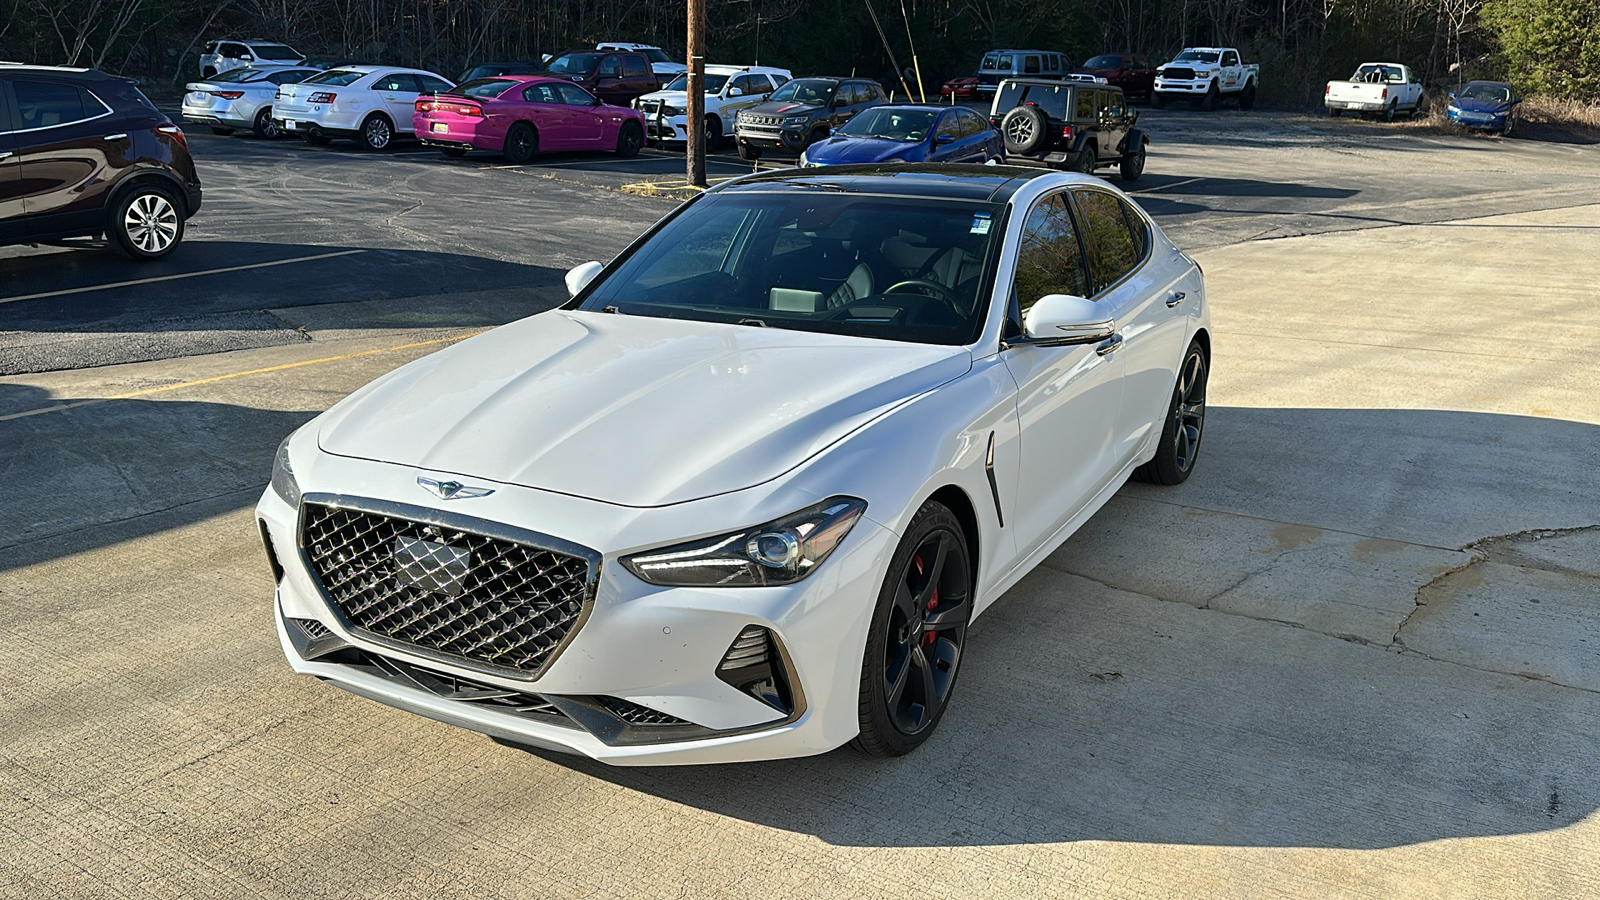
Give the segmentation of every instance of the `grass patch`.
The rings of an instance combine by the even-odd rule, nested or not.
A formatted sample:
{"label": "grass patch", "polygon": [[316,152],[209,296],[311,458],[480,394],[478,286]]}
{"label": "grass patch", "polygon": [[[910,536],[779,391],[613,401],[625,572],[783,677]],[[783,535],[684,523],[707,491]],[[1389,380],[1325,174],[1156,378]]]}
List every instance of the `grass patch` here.
{"label": "grass patch", "polygon": [[644,181],[623,184],[619,190],[623,193],[643,196],[677,200],[688,200],[705,190],[682,181]]}
{"label": "grass patch", "polygon": [[1534,96],[1525,99],[1519,110],[1521,120],[1526,123],[1551,127],[1586,137],[1600,139],[1600,105],[1548,97]]}

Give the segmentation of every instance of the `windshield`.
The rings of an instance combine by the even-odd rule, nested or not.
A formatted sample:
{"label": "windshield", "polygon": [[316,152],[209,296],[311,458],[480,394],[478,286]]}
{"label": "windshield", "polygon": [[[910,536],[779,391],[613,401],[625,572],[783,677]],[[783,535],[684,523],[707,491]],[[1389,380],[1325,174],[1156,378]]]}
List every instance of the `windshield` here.
{"label": "windshield", "polygon": [[922,142],[934,126],[938,113],[931,110],[917,110],[882,108],[871,108],[854,117],[835,132],[857,137],[873,137],[911,143]]}
{"label": "windshield", "polygon": [[254,51],[257,58],[273,60],[286,60],[299,61],[303,56],[288,46],[281,44],[271,43],[269,44],[254,44],[250,45]]}
{"label": "windshield", "polygon": [[809,104],[826,104],[832,96],[837,85],[829,81],[806,79],[797,79],[786,83],[768,98],[773,101],[788,101]]}
{"label": "windshield", "polygon": [[363,77],[366,73],[344,70],[333,70],[320,73],[305,80],[303,84],[322,84],[336,86],[344,86],[349,85]]}
{"label": "windshield", "polygon": [[1511,98],[1511,93],[1509,89],[1503,86],[1484,84],[1469,84],[1460,92],[1459,97],[1463,99],[1469,99],[1493,102],[1508,102]]}
{"label": "windshield", "polygon": [[957,345],[975,340],[987,308],[989,259],[1003,206],[989,203],[858,195],[814,185],[815,190],[740,191],[711,195],[687,207],[592,289],[579,308],[623,314],[753,325],[921,343]]}
{"label": "windshield", "polygon": [[1121,67],[1122,63],[1122,57],[1118,55],[1102,55],[1091,58],[1084,63],[1083,68],[1092,69],[1117,69]]}
{"label": "windshield", "polygon": [[580,54],[569,54],[558,58],[550,63],[548,71],[557,74],[586,76],[595,70],[601,58],[601,54],[587,53]]}
{"label": "windshield", "polygon": [[670,63],[674,61],[666,52],[658,48],[651,48],[640,51],[653,63]]}
{"label": "windshield", "polygon": [[481,78],[459,84],[449,89],[446,93],[481,98],[491,98],[498,97],[512,87],[520,83],[516,80],[499,78]]}
{"label": "windshield", "polygon": [[[707,73],[704,77],[706,93],[719,93],[727,83],[731,76],[712,74]],[[688,73],[683,73],[671,80],[664,89],[674,91],[687,91]]]}
{"label": "windshield", "polygon": [[981,68],[986,70],[1009,71],[1012,67],[1012,58],[1010,54],[989,54],[984,57]]}
{"label": "windshield", "polygon": [[1216,52],[1205,51],[1185,50],[1175,58],[1174,62],[1196,62],[1210,64],[1216,64],[1219,60],[1220,54]]}

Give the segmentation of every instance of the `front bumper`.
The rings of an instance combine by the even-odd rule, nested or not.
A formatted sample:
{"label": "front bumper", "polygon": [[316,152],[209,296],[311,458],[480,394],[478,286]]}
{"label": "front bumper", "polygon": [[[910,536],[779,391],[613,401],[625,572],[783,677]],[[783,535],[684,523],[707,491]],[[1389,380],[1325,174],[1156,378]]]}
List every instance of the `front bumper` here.
{"label": "front bumper", "polygon": [[[732,762],[809,755],[837,748],[855,735],[861,659],[867,627],[896,537],[864,516],[817,574],[792,586],[753,588],[659,588],[635,579],[611,552],[603,555],[592,605],[559,653],[535,679],[512,677],[376,640],[347,625],[315,581],[300,550],[298,513],[269,489],[258,504],[257,518],[275,564],[277,629],[290,668],[401,709],[507,740],[624,765]],[[639,511],[497,483],[494,495],[472,501],[486,518],[514,527],[565,535],[588,546],[604,546],[608,531],[635,549]],[[795,706],[788,716],[717,677],[717,667],[733,643],[750,625],[764,628],[774,637],[784,661]],[[491,689],[534,695],[566,711],[568,717],[528,715],[441,695],[379,672],[384,660]],[[319,455],[315,462],[322,482],[360,486],[364,496],[413,504],[419,497],[414,469]],[[609,730],[594,704],[613,698],[673,717],[677,724],[639,725],[626,734]],[[288,620],[310,620],[353,653],[305,654],[299,626]],[[657,544],[683,538],[682,526],[669,524]],[[663,511],[662,519],[680,518],[683,510]],[[715,498],[685,506],[720,505]]]}
{"label": "front bumper", "polygon": [[807,133],[804,126],[765,127],[739,125],[736,131],[737,140],[739,144],[755,148],[797,154],[803,151],[807,145]]}
{"label": "front bumper", "polygon": [[1169,80],[1157,78],[1154,84],[1154,91],[1163,94],[1206,94],[1211,88],[1213,82],[1209,80],[1201,81],[1189,81]]}
{"label": "front bumper", "polygon": [[1505,129],[1507,118],[1503,115],[1480,113],[1473,113],[1447,109],[1447,117],[1450,122],[1460,127],[1471,130],[1494,131],[1501,131]]}
{"label": "front bumper", "polygon": [[1383,112],[1387,107],[1387,102],[1376,102],[1344,100],[1325,99],[1325,108],[1349,111],[1374,112]]}

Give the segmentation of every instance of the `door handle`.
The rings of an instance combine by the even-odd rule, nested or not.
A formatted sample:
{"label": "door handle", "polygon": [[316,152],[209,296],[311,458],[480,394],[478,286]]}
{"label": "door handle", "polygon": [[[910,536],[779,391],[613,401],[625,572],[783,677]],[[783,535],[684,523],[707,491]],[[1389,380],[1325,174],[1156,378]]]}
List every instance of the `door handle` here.
{"label": "door handle", "polygon": [[124,140],[128,139],[128,134],[124,133],[116,133],[103,136],[105,141],[111,142]]}
{"label": "door handle", "polygon": [[1113,336],[1100,344],[1096,348],[1096,353],[1101,357],[1107,356],[1117,351],[1122,347],[1124,340],[1121,334],[1114,334]]}
{"label": "door handle", "polygon": [[1186,292],[1180,291],[1175,291],[1166,302],[1167,307],[1172,308],[1182,304],[1186,298]]}

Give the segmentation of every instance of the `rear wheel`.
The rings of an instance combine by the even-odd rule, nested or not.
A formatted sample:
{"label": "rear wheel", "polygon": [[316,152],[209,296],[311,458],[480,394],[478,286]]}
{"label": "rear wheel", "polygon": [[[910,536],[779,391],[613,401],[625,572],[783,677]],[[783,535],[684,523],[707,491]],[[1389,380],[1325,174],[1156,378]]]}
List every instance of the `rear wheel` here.
{"label": "rear wheel", "polygon": [[211,132],[216,135],[223,136],[227,136],[231,135],[235,132],[234,128],[222,126],[214,126],[209,126]]}
{"label": "rear wheel", "polygon": [[1396,119],[1397,101],[1392,101],[1385,109],[1382,115],[1383,121],[1388,122],[1392,122]]}
{"label": "rear wheel", "polygon": [[133,259],[142,261],[158,259],[167,255],[175,249],[183,236],[185,223],[181,210],[181,202],[168,190],[155,184],[139,184],[127,190],[111,208],[107,228],[108,235],[123,254]]}
{"label": "rear wheel", "polygon": [[387,117],[380,114],[370,115],[363,123],[358,134],[358,142],[367,150],[378,151],[387,149],[393,141],[394,135],[394,127]]}
{"label": "rear wheel", "polygon": [[538,134],[528,122],[517,122],[508,130],[503,150],[505,156],[510,162],[520,165],[530,163],[538,151]]}
{"label": "rear wheel", "polygon": [[1334,108],[1329,108],[1327,111],[1328,116],[1332,118],[1337,118],[1341,116],[1342,110]]}
{"label": "rear wheel", "polygon": [[1257,89],[1255,84],[1252,80],[1245,87],[1240,94],[1239,99],[1239,107],[1243,110],[1249,110],[1253,108],[1256,100]]}
{"label": "rear wheel", "polygon": [[858,712],[860,731],[852,745],[872,757],[900,756],[917,748],[932,734],[947,707],[957,674],[973,606],[970,550],[957,517],[941,503],[929,502],[917,512],[894,554],[869,627],[863,663]]}
{"label": "rear wheel", "polygon": [[267,139],[278,138],[280,134],[272,119],[272,112],[270,107],[263,107],[255,116],[252,127],[252,131],[258,138]]}
{"label": "rear wheel", "polygon": [[1175,485],[1184,482],[1192,471],[1200,445],[1205,415],[1206,391],[1209,371],[1207,355],[1197,340],[1192,343],[1185,354],[1163,426],[1157,453],[1151,461],[1137,468],[1132,475],[1135,480],[1162,485]]}
{"label": "rear wheel", "polygon": [[636,156],[642,148],[644,143],[644,136],[642,128],[637,121],[630,121],[623,123],[618,135],[616,151],[618,156],[626,158]]}

